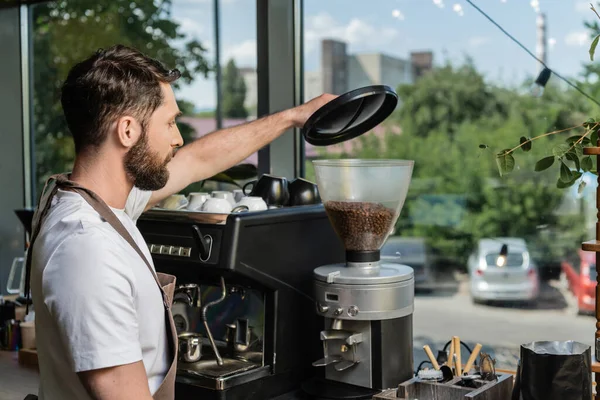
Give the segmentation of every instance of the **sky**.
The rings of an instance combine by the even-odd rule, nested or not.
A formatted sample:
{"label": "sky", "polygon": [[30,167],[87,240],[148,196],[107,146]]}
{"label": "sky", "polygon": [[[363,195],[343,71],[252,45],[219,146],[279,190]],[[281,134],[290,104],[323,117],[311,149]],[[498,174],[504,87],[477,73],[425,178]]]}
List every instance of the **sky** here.
{"label": "sky", "polygon": [[[320,63],[320,41],[326,37],[346,41],[349,54],[379,52],[400,58],[408,58],[412,50],[431,50],[434,54],[434,64],[442,64],[448,61],[459,63],[470,57],[478,69],[491,81],[511,86],[519,84],[523,79],[537,74],[538,63],[482,15],[465,0],[305,0],[304,7],[305,71],[318,71]],[[573,0],[471,0],[531,51],[536,54],[536,19],[538,11],[545,14],[548,43],[547,61],[549,66],[564,76],[575,77],[582,71],[582,64],[589,62],[590,33],[584,28],[584,21],[592,21],[597,18],[591,10],[589,1]],[[238,66],[256,67],[256,0],[221,0],[221,64],[225,64],[230,58],[234,58]],[[208,49],[207,58],[214,60],[213,0],[173,0],[172,16],[182,26],[182,32],[201,41]],[[194,83],[179,90],[176,96],[194,102],[199,109],[215,108],[215,94],[214,76],[200,77]]]}

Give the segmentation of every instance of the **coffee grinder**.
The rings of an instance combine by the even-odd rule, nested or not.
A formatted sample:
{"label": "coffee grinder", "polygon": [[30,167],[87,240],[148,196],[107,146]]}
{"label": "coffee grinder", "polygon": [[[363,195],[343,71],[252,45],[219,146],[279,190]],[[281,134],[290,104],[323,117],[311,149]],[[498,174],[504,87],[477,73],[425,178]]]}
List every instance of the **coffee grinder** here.
{"label": "coffee grinder", "polygon": [[[303,387],[305,393],[315,399],[368,399],[385,389],[392,388],[413,377],[413,353],[412,320],[414,297],[414,278],[412,268],[404,265],[385,263],[380,260],[380,249],[394,228],[407,194],[413,170],[414,161],[390,160],[331,159],[313,161],[318,187],[329,219],[346,250],[346,262],[323,265],[314,270],[313,279],[316,313],[324,319],[320,335],[323,356],[312,364],[320,370],[320,377],[306,382]],[[339,142],[361,134],[383,120],[393,110],[396,103],[395,93],[386,87],[368,87],[342,95],[315,113],[311,130],[304,131],[307,141],[321,145]]]}

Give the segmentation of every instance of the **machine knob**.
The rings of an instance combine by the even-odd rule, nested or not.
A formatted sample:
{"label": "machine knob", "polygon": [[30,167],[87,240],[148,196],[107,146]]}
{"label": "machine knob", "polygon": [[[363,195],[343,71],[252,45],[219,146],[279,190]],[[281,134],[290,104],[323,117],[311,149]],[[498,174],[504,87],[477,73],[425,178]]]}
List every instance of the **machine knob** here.
{"label": "machine knob", "polygon": [[329,306],[320,304],[321,303],[317,303],[317,309],[319,313],[325,313],[329,310]]}
{"label": "machine knob", "polygon": [[342,314],[343,312],[343,308],[339,307],[334,311],[334,315],[338,316]]}
{"label": "machine knob", "polygon": [[352,317],[356,316],[357,315],[359,311],[358,307],[353,305],[348,308],[347,314]]}

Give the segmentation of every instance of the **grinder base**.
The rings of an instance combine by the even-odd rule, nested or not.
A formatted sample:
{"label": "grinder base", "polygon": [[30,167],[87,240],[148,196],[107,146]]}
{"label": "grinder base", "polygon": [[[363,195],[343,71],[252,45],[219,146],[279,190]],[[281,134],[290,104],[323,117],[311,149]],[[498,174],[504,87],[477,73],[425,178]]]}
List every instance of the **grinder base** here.
{"label": "grinder base", "polygon": [[315,400],[371,400],[374,395],[381,392],[377,390],[361,387],[339,382],[326,380],[321,378],[312,378],[302,384],[302,392],[306,395],[306,399]]}

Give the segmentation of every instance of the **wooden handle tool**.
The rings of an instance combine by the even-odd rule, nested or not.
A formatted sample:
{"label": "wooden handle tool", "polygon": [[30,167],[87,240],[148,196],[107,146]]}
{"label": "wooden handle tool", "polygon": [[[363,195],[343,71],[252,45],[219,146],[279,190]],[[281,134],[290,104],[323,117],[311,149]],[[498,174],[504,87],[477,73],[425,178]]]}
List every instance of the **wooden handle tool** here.
{"label": "wooden handle tool", "polygon": [[450,345],[448,356],[448,360],[447,364],[451,369],[453,368],[454,360],[454,341],[452,338]]}
{"label": "wooden handle tool", "polygon": [[465,365],[464,371],[468,374],[470,371],[472,367],[477,356],[478,356],[482,346],[481,344],[477,343],[467,362],[466,367]]}
{"label": "wooden handle tool", "polygon": [[460,340],[458,336],[454,336],[453,338],[454,342],[454,351],[456,355],[456,364],[455,368],[457,377],[462,375],[461,349],[461,345]]}
{"label": "wooden handle tool", "polygon": [[432,352],[429,346],[428,345],[424,345],[423,348],[428,357],[432,364],[435,370],[439,370],[440,369],[439,365]]}

